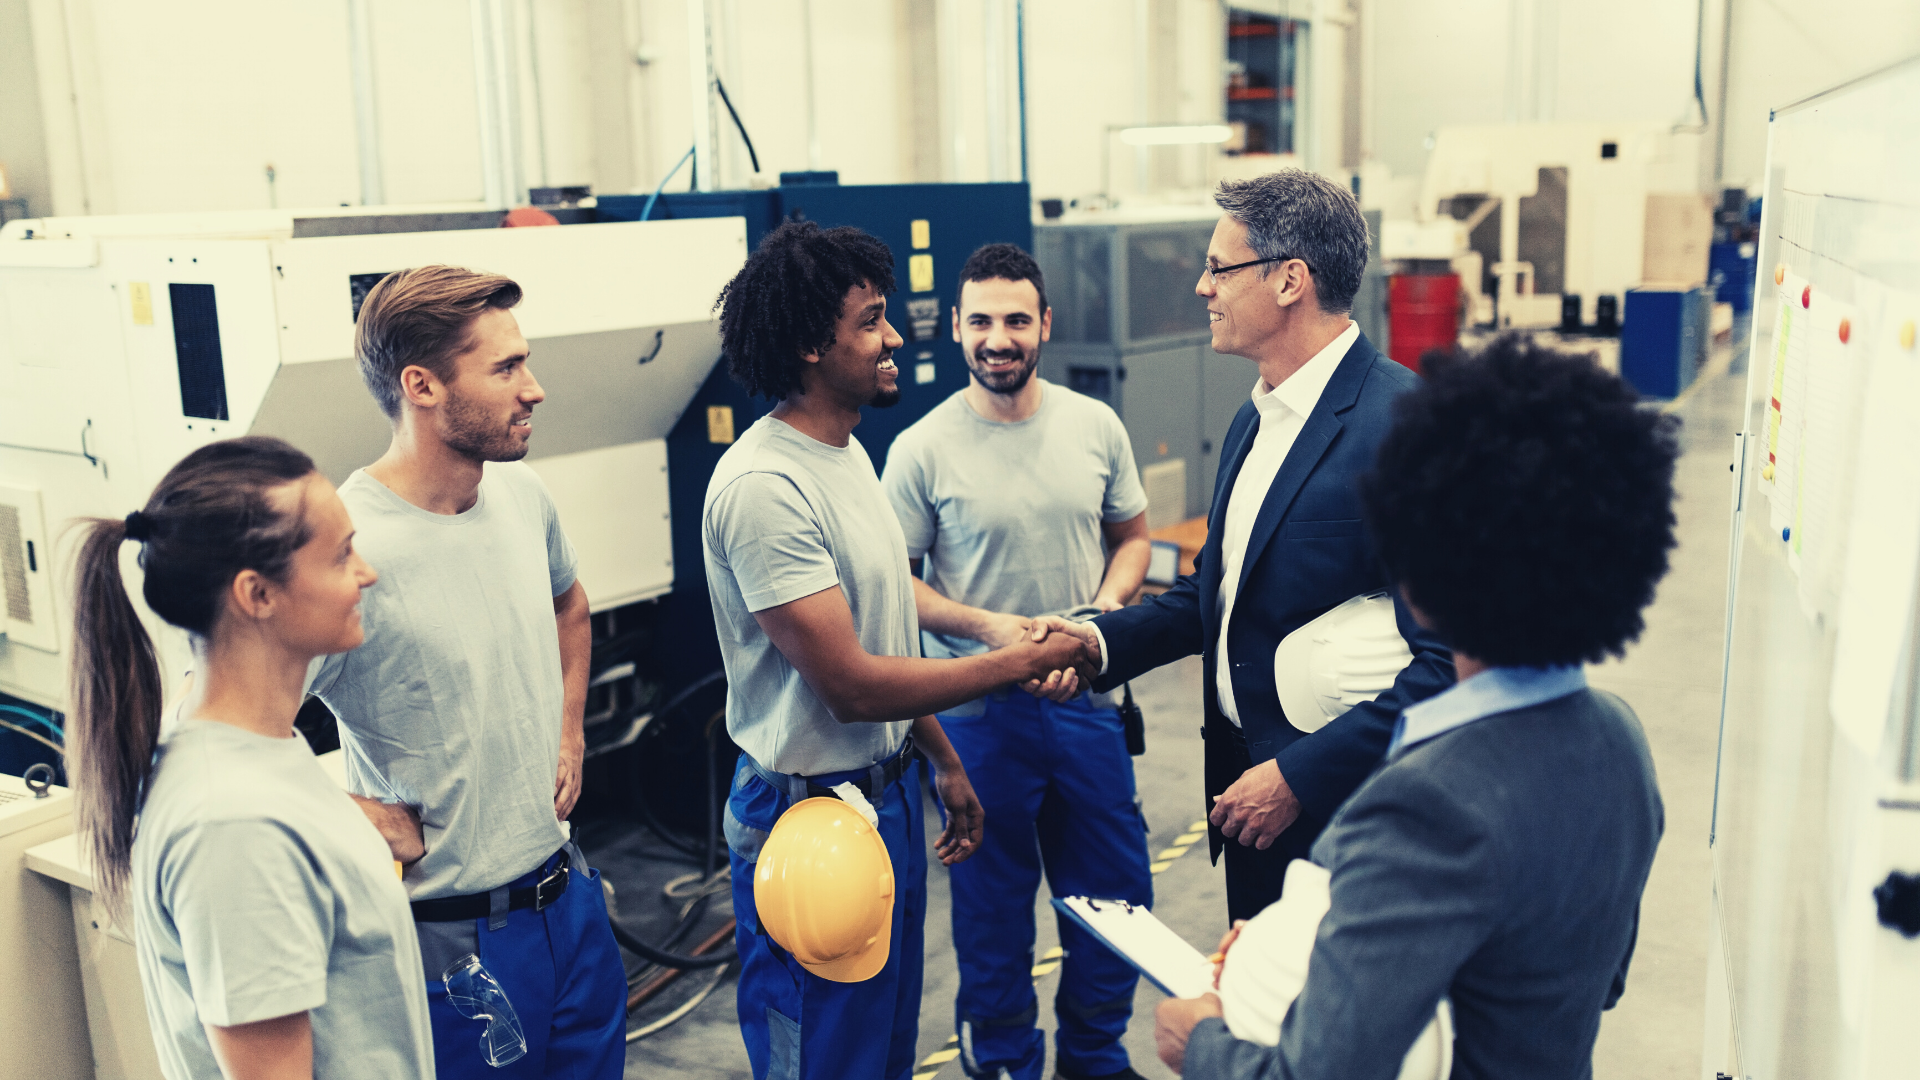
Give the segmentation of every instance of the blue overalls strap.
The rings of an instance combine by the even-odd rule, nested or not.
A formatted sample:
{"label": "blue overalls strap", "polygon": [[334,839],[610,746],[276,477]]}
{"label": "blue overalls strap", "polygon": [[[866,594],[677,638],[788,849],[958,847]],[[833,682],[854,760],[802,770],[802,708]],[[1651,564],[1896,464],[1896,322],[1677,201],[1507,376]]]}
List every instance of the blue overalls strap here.
{"label": "blue overalls strap", "polygon": [[742,753],[741,758],[763,782],[787,795],[790,803],[798,803],[808,797],[808,780],[803,776],[779,773],[764,766],[750,755]]}

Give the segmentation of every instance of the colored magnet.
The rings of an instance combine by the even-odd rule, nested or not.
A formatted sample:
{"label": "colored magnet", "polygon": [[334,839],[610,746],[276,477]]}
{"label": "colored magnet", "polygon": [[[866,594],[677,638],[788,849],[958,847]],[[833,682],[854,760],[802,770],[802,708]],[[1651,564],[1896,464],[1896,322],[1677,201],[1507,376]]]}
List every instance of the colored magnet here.
{"label": "colored magnet", "polygon": [[1786,273],[1786,268],[1784,263],[1780,263],[1776,267],[1774,278],[1776,285],[1783,284]]}
{"label": "colored magnet", "polygon": [[1789,526],[1788,528],[1783,528],[1781,534],[1783,542],[1788,541],[1790,538],[1791,530]]}
{"label": "colored magnet", "polygon": [[1901,326],[1899,336],[1900,348],[1909,350],[1913,348],[1916,340],[1916,324],[1914,320],[1906,320]]}
{"label": "colored magnet", "polygon": [[1803,287],[1801,298],[1803,308],[1810,308],[1811,289],[1810,285]]}
{"label": "colored magnet", "polygon": [[1774,466],[1770,464],[1763,467],[1761,474],[1763,480],[1772,481],[1774,474]]}
{"label": "colored magnet", "polygon": [[1838,325],[1838,336],[1840,341],[1844,344],[1848,343],[1850,339],[1851,328],[1850,319],[1846,318],[1842,318]]}

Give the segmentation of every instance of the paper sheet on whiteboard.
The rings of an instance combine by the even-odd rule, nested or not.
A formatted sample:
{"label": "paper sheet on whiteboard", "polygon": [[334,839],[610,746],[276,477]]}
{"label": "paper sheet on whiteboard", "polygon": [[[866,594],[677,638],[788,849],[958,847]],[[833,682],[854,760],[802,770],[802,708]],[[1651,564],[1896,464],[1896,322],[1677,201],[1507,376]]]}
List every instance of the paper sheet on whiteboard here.
{"label": "paper sheet on whiteboard", "polygon": [[1175,997],[1190,998],[1213,992],[1213,965],[1196,949],[1170,929],[1145,908],[1116,901],[1082,897],[1055,898],[1053,904],[1089,930],[1164,991]]}
{"label": "paper sheet on whiteboard", "polygon": [[1860,425],[1856,475],[1829,704],[1837,728],[1869,755],[1877,751],[1884,732],[1901,651],[1909,639],[1916,584],[1916,552],[1920,552],[1920,456],[1915,447],[1913,414],[1920,401],[1920,353],[1900,345],[1901,326],[1920,315],[1920,297],[1888,293],[1873,325],[1863,412]]}

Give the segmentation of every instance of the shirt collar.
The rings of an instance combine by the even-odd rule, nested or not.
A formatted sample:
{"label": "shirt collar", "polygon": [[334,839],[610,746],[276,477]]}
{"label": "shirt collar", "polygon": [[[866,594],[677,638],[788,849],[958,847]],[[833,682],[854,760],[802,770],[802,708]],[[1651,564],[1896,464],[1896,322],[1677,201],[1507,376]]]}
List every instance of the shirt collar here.
{"label": "shirt collar", "polygon": [[1350,321],[1346,329],[1277,387],[1270,387],[1262,376],[1252,391],[1253,402],[1263,419],[1284,407],[1304,418],[1310,415],[1335,371],[1360,334],[1359,324]]}
{"label": "shirt collar", "polygon": [[1583,667],[1576,665],[1539,668],[1497,667],[1488,669],[1433,697],[1406,707],[1397,724],[1386,755],[1391,758],[1414,745],[1486,717],[1547,702],[1585,689],[1587,684]]}

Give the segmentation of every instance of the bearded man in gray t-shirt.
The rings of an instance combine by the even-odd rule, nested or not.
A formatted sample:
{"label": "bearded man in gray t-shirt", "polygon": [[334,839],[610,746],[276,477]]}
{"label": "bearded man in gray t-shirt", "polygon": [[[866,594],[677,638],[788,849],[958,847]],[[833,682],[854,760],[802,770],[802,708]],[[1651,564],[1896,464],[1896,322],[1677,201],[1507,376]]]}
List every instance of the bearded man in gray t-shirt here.
{"label": "bearded man in gray t-shirt", "polygon": [[431,265],[390,274],[368,293],[357,319],[356,349],[364,381],[394,426],[389,451],[340,486],[356,527],[356,545],[382,575],[361,601],[367,641],[358,650],[316,660],[309,687],[339,718],[349,788],[401,861],[422,948],[437,1072],[442,1079],[494,1075],[481,1050],[486,1021],[460,1013],[441,978],[451,961],[475,953],[509,996],[529,1046],[514,1075],[618,1080],[625,1065],[625,975],[598,881],[563,824],[579,795],[591,633],[587,594],[575,574],[575,555],[545,487],[524,458],[543,391],[527,366],[529,347],[512,313],[522,290],[505,276]]}
{"label": "bearded man in gray t-shirt", "polygon": [[[770,232],[721,296],[721,335],[731,374],[752,393],[779,399],[723,456],[709,483],[702,520],[705,567],[728,687],[727,728],[742,752],[725,814],[740,970],[737,1011],[754,1074],[880,1080],[907,1075],[915,1062],[922,974],[926,860],[918,757],[930,763],[947,822],[934,851],[949,866],[969,858],[981,842],[981,811],[964,769],[934,715],[1008,683],[1046,677],[1052,657],[1085,670],[1086,654],[1058,646],[1059,634],[960,659],[922,659],[907,547],[865,451],[852,433],[864,407],[891,405],[899,396],[893,352],[903,341],[885,318],[894,258],[884,244],[859,230],[795,222]],[[884,958],[873,973],[854,982],[825,977],[761,927],[755,884],[759,850],[790,805],[846,783],[860,789],[848,802],[870,802],[891,869],[892,921],[885,934],[849,943],[851,963]],[[826,910],[837,898],[821,893],[796,896],[801,922],[839,924]]]}
{"label": "bearded man in gray t-shirt", "polygon": [[[970,383],[901,434],[890,450],[883,485],[903,528],[909,557],[926,566],[918,590],[918,615],[928,655],[965,655],[1026,634],[1028,618],[1088,606],[1107,612],[1125,605],[1141,585],[1150,553],[1144,497],[1125,427],[1107,404],[1034,377],[1051,318],[1041,271],[1030,255],[1012,244],[989,244],[975,252],[961,270],[953,332],[970,368]],[[1054,895],[1088,895],[1150,905],[1153,881],[1122,718],[1106,699],[1085,692],[1060,703],[1005,686],[939,716],[981,799],[988,826],[980,855],[951,872],[953,934],[961,981],[955,1014],[963,1067],[970,1076],[1040,1080],[1046,1057],[1033,986],[1034,896],[1044,869]],[[1067,954],[1055,1001],[1057,1075],[1069,1080],[1137,1078],[1121,1041],[1130,1019],[1137,972],[1079,926],[1062,917],[1058,933]]]}

